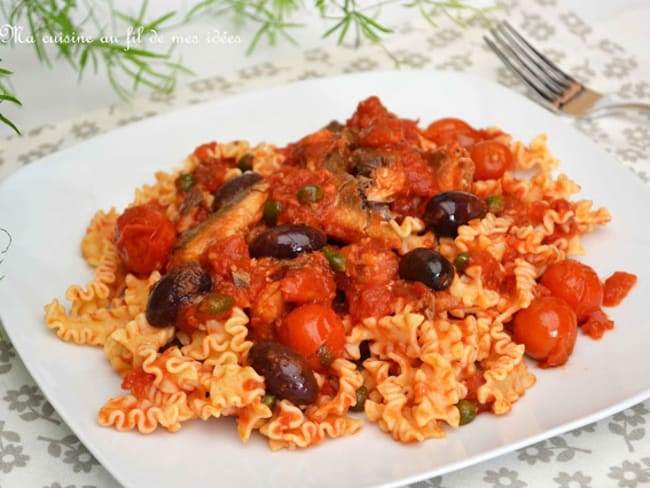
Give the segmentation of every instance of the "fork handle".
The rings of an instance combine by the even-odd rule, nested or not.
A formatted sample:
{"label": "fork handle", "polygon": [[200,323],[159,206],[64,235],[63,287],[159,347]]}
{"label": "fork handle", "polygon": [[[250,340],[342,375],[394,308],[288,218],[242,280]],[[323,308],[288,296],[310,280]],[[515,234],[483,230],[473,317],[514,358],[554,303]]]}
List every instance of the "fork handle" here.
{"label": "fork handle", "polygon": [[609,115],[613,112],[624,110],[633,110],[643,112],[650,114],[650,104],[641,102],[622,102],[613,100],[607,97],[603,97],[591,110],[588,114],[588,117],[594,118],[602,116]]}

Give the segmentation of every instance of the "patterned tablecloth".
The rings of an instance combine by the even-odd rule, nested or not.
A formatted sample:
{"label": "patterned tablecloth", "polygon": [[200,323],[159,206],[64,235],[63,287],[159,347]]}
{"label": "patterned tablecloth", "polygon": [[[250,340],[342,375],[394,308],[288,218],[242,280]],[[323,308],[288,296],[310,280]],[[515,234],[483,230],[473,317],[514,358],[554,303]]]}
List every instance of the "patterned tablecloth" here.
{"label": "patterned tablecloth", "polygon": [[[463,470],[413,484],[418,487],[471,487],[510,488],[533,487],[581,488],[618,487],[633,488],[650,484],[650,401],[645,401],[603,420]],[[176,108],[260,87],[335,74],[395,68],[395,63],[382,47],[369,45],[356,50],[351,46],[310,50],[284,63],[262,63],[225,76],[196,80],[167,96],[154,94],[127,104],[118,104],[76,119],[33,129],[24,138],[11,137],[0,146],[0,178],[37,159],[111,129]],[[119,485],[93,457],[59,417],[27,372],[16,352],[6,338],[0,344],[0,487],[43,487],[47,488],[114,487]],[[576,14],[557,5],[556,0],[503,0],[496,16],[506,17],[540,47],[549,58],[560,63],[584,82],[626,100],[650,101],[650,58],[637,59],[604,33],[595,31]],[[462,28],[440,16],[435,30],[418,18],[395,26],[396,33],[384,46],[397,60],[401,69],[434,69],[463,71],[497,81],[516,90],[522,90],[521,85],[486,49],[481,38],[484,31],[478,24]],[[650,184],[650,116],[635,120],[607,118],[594,121],[580,121],[558,118],[558,123],[574,124],[646,182]]]}

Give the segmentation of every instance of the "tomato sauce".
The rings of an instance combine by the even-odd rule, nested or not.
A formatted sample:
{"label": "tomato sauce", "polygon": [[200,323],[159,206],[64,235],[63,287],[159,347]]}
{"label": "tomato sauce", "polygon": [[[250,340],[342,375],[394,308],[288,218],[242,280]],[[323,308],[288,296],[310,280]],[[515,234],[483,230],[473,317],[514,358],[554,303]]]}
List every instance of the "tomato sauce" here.
{"label": "tomato sauce", "polygon": [[[361,102],[345,124],[332,124],[278,150],[286,159],[278,170],[262,176],[275,212],[272,220],[258,212],[249,228],[211,243],[199,258],[213,280],[211,292],[231,297],[234,305],[247,311],[252,340],[280,340],[306,352],[305,340],[298,331],[286,338],[287,316],[295,330],[304,318],[299,311],[322,307],[334,313],[349,313],[352,323],[393,314],[408,304],[413,311],[440,314],[463,308],[462,297],[453,296],[448,289],[435,290],[420,282],[400,278],[401,242],[390,229],[382,234],[391,218],[399,225],[407,215],[424,219],[429,199],[445,191],[471,192],[477,180],[501,178],[514,164],[512,151],[499,132],[476,129],[460,119],[439,119],[422,131],[414,120],[401,119],[387,110],[376,96]],[[584,269],[567,259],[570,270],[551,279],[552,271],[532,291],[536,303],[563,302],[577,317],[561,315],[562,321],[582,327],[583,333],[597,339],[614,326],[599,307],[617,305],[635,284],[634,274],[616,273],[602,285],[597,276],[584,285]],[[226,173],[239,164],[234,158],[221,158],[215,142],[196,148],[195,187],[180,193],[180,215],[174,229],[191,233],[191,227],[209,216],[210,196],[223,185]],[[289,223],[307,225],[327,236],[327,252],[323,249],[284,259],[265,256],[251,259],[248,245],[260,234]],[[519,237],[508,234],[499,259],[485,249],[470,248],[468,266],[480,266],[482,286],[500,293],[503,298],[513,298],[518,290],[512,262],[524,254]],[[574,209],[571,202],[563,198],[536,199],[517,190],[502,190],[504,206],[492,213],[512,219],[515,226],[540,226],[549,209],[565,215]],[[176,325],[191,334],[207,317],[199,299],[183,302]],[[571,218],[566,225],[557,225],[541,244],[546,244],[581,233]],[[548,350],[544,365],[551,366],[564,362],[570,353],[568,346],[564,351]],[[474,397],[483,379],[479,373],[467,381],[469,399]],[[309,360],[318,368],[315,349],[311,343]],[[147,383],[136,375],[128,381],[134,384]],[[476,195],[484,205],[487,195]],[[436,245],[439,236],[430,239]]]}
{"label": "tomato sauce", "polygon": [[127,390],[131,390],[132,394],[139,400],[142,400],[146,398],[146,391],[149,385],[151,385],[155,378],[155,375],[147,373],[140,367],[133,369],[126,374],[121,384],[121,388]]}
{"label": "tomato sauce", "polygon": [[603,306],[612,307],[618,305],[628,294],[637,282],[637,277],[633,274],[621,271],[617,271],[605,280],[604,287]]}

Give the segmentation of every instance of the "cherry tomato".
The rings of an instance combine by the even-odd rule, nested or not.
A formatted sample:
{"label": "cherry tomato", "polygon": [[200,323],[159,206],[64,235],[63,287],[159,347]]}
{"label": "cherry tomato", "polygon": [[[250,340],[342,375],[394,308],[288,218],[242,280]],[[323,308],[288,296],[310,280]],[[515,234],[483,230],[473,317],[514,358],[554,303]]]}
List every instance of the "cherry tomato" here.
{"label": "cherry tomato", "polygon": [[609,307],[618,305],[627,295],[636,283],[637,279],[636,275],[627,272],[617,271],[605,280],[604,287],[603,305]]}
{"label": "cherry tomato", "polygon": [[574,260],[568,259],[551,265],[542,276],[540,283],[551,291],[552,295],[562,299],[573,308],[576,313],[578,322],[582,322],[588,318],[589,314],[599,309],[603,298],[603,286],[594,270],[590,267]]}
{"label": "cherry tomato", "polygon": [[337,315],[331,308],[315,304],[306,304],[292,310],[285,318],[279,332],[280,340],[288,346],[301,354],[306,358],[313,369],[321,371],[325,368],[336,358],[342,356],[345,339],[345,330],[343,324]]}
{"label": "cherry tomato", "polygon": [[127,270],[134,273],[144,275],[163,268],[175,241],[176,235],[174,226],[167,217],[162,207],[154,201],[149,203],[128,208],[124,212],[117,220],[116,244],[120,256]]}
{"label": "cherry tomato", "polygon": [[456,142],[463,146],[467,147],[477,143],[481,140],[480,133],[462,120],[454,118],[442,118],[430,124],[425,131],[425,137],[435,142],[438,146],[450,144]]}
{"label": "cherry tomato", "polygon": [[576,314],[568,304],[560,299],[552,296],[536,297],[529,307],[518,312],[513,320],[513,339],[518,343],[524,344],[527,355],[539,361],[539,366],[544,368],[559,366],[565,363],[573,350],[577,335],[577,325]]}
{"label": "cherry tomato", "polygon": [[475,180],[497,179],[503,176],[504,172],[512,167],[512,155],[508,147],[501,143],[494,141],[483,141],[471,147],[470,152],[471,158],[475,164],[475,171],[474,176]]}

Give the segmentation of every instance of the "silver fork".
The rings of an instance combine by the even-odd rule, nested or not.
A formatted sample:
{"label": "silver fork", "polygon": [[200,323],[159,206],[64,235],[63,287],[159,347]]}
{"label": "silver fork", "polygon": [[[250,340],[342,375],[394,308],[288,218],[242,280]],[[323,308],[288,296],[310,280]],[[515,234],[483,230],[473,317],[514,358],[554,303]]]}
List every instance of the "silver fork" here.
{"label": "silver fork", "polygon": [[577,117],[596,117],[610,114],[625,109],[641,110],[650,114],[650,104],[638,102],[623,102],[615,101],[611,96],[602,94],[583,85],[561,69],[541,53],[521,36],[507,21],[503,21],[491,30],[493,40],[484,35],[484,40],[506,66],[510,70],[523,81],[544,106],[555,112],[561,112]]}

